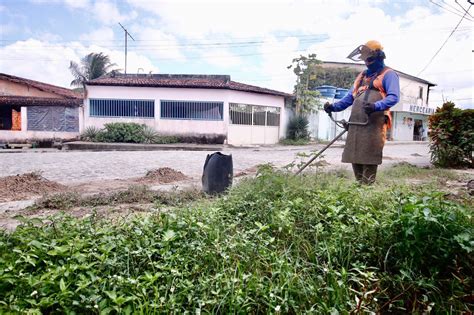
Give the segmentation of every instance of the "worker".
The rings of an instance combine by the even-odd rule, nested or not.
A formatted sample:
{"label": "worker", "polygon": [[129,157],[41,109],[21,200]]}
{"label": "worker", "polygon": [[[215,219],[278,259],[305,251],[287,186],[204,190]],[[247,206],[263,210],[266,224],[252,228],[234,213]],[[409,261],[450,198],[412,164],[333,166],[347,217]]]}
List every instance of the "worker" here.
{"label": "worker", "polygon": [[382,164],[382,153],[386,138],[386,131],[391,128],[391,117],[389,109],[399,101],[400,90],[399,85],[399,78],[396,72],[384,64],[385,55],[382,45],[377,41],[371,40],[355,49],[347,58],[356,61],[364,61],[367,68],[358,75],[351,89],[341,100],[333,104],[325,103],[324,110],[328,113],[341,111],[353,105],[349,122],[368,122],[366,126],[349,125],[348,133],[342,157],[342,163],[351,163],[356,180],[363,184],[371,184],[375,181],[378,165]]}

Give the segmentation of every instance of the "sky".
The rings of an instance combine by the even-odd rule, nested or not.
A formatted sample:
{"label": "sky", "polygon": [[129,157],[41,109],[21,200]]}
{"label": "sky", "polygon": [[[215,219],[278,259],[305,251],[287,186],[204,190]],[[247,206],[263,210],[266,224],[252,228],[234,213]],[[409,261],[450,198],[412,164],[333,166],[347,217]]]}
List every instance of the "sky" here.
{"label": "sky", "polygon": [[471,6],[467,0],[386,0],[382,1],[330,0],[194,0],[0,0],[0,72],[28,78],[69,88],[73,78],[68,68],[71,61],[79,62],[82,57],[92,52],[102,52],[108,55],[117,68],[124,70],[124,32],[119,23],[123,24],[134,40],[128,38],[127,73],[222,74],[227,74],[235,81],[292,93],[296,78],[292,71],[287,68],[295,57],[315,53],[320,60],[328,61],[351,62],[346,57],[353,49],[369,40],[378,40],[383,46],[387,57],[386,65],[437,84],[431,91],[430,106],[438,106],[447,99],[464,108],[474,108],[473,33],[474,9],[466,12]]}

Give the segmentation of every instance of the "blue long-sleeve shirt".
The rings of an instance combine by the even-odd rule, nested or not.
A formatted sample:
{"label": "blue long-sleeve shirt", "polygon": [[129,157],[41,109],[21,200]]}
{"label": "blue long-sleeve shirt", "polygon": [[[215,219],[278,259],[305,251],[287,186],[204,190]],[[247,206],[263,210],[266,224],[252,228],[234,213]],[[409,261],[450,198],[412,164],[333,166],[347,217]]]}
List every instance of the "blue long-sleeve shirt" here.
{"label": "blue long-sleeve shirt", "polygon": [[[376,111],[384,111],[396,104],[399,100],[400,93],[399,78],[395,71],[388,71],[384,76],[382,82],[383,87],[386,93],[386,97],[381,100],[374,103]],[[353,86],[348,92],[341,100],[337,102],[332,105],[333,111],[338,112],[344,110],[353,104],[354,100],[352,93],[353,91]]]}

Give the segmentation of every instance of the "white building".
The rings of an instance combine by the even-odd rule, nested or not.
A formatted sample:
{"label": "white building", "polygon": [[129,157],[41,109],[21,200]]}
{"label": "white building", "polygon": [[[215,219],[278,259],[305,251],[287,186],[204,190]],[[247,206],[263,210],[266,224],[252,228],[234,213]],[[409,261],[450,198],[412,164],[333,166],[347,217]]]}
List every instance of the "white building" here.
{"label": "white building", "polygon": [[227,143],[232,145],[253,144],[275,144],[285,135],[288,113],[284,105],[292,98],[291,94],[240,83],[233,81],[226,75],[201,75],[137,74],[117,74],[103,77],[87,82],[81,130],[90,126],[101,127],[110,122],[134,122],[150,126],[162,134],[173,135],[184,135],[226,139]]}
{"label": "white building", "polygon": [[[429,106],[429,98],[430,88],[436,85],[428,81],[402,72],[395,69],[400,79],[400,101],[391,108],[392,118],[392,128],[388,132],[387,139],[397,141],[427,140],[428,124],[428,119],[430,115],[434,113],[436,108]],[[319,125],[318,133],[314,135],[317,139],[328,140],[333,138],[339,130],[334,125],[322,110],[316,114]],[[340,62],[325,62],[321,65],[326,68],[342,68],[347,67],[358,71],[362,71],[366,69],[365,65],[361,64]],[[344,111],[336,114],[338,119],[343,118],[347,120],[350,115],[350,107]],[[335,102],[334,98],[328,101]],[[317,118],[312,118],[314,122]]]}

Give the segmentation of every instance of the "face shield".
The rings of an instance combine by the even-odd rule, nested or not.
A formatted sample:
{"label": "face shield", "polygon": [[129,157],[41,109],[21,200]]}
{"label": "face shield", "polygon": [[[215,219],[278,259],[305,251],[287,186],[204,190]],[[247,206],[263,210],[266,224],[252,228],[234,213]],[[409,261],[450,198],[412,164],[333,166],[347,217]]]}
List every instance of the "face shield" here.
{"label": "face shield", "polygon": [[347,58],[352,60],[355,61],[369,61],[374,57],[375,53],[375,52],[365,45],[361,45],[358,47],[347,56]]}

